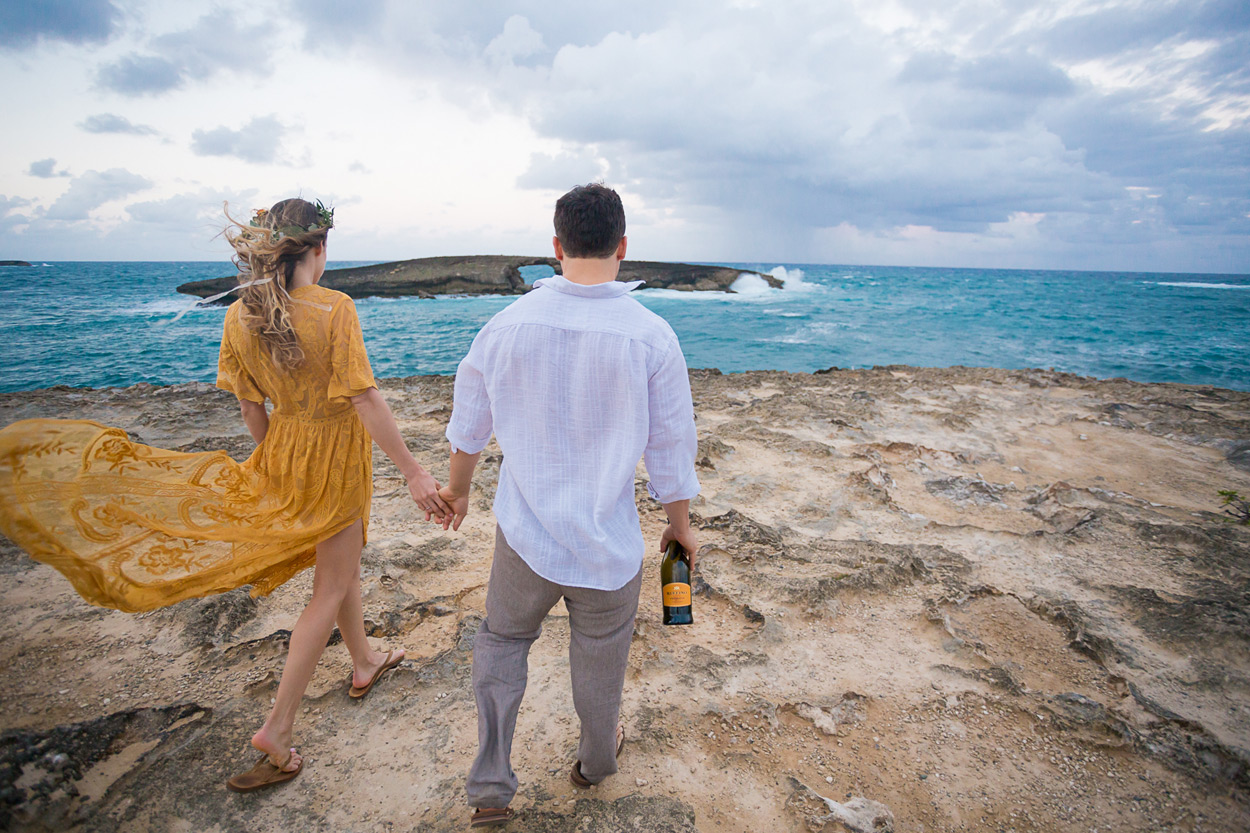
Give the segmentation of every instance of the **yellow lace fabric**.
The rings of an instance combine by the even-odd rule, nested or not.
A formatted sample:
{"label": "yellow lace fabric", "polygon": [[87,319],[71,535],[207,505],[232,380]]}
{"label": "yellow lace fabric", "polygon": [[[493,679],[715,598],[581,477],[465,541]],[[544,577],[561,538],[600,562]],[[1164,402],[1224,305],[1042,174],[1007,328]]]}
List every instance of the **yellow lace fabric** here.
{"label": "yellow lace fabric", "polygon": [[239,322],[239,302],[226,312],[217,385],[247,400],[272,402],[268,434],[246,463],[238,464],[223,451],[183,453],[133,443],[124,431],[88,421],[37,419],[20,421],[0,430],[0,529],[31,556],[60,570],[88,602],[127,611],[144,611],[250,584],[254,596],[269,592],[315,561],[315,545],[361,518],[367,530],[372,484],[372,443],[349,399],[375,386],[353,301],[342,293],[314,286],[293,290],[292,315],[306,362],[292,373],[274,365],[256,337]]}

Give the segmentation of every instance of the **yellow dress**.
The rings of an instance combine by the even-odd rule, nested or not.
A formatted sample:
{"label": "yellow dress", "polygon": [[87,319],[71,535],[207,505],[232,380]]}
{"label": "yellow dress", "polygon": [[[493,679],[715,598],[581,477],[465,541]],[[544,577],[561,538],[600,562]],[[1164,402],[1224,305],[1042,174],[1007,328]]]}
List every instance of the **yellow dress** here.
{"label": "yellow dress", "polygon": [[367,530],[372,486],[372,442],[349,399],[375,386],[353,301],[343,293],[310,285],[292,290],[291,314],[306,361],[295,372],[275,365],[259,341],[239,320],[241,301],[229,307],[224,324],[217,385],[243,399],[273,403],[267,436],[245,463],[238,464],[223,451],[183,453],[133,443],[122,430],[83,420],[26,419],[0,430],[0,530],[34,558],[58,568],[87,602],[127,611],[148,610],[250,584],[254,595],[266,594],[315,561],[315,545],[361,518]]}

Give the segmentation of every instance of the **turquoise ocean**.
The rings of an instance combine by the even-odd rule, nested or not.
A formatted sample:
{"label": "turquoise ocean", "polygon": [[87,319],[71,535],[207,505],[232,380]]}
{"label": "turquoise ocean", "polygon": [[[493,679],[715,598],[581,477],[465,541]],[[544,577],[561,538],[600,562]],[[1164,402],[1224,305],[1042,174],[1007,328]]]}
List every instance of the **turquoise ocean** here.
{"label": "turquoise ocean", "polygon": [[[1122,377],[1145,382],[1178,382],[1250,390],[1250,275],[1222,275],[962,269],[756,263],[734,263],[734,267],[772,273],[784,281],[785,289],[771,289],[758,278],[740,278],[736,295],[641,289],[633,293],[643,304],[669,321],[679,336],[690,366],[733,372],[765,369],[808,372],[831,367],[858,368],[882,365],[1042,367],[1097,377]],[[24,267],[0,267],[0,393],[60,385],[91,387],[214,381],[224,307],[201,308],[169,323],[192,299],[174,292],[180,283],[231,274],[234,268],[225,262],[53,262]],[[452,374],[479,327],[515,297],[356,300],[376,375]],[[523,269],[529,281],[551,271],[542,266]],[[361,265],[340,261],[329,268]]]}

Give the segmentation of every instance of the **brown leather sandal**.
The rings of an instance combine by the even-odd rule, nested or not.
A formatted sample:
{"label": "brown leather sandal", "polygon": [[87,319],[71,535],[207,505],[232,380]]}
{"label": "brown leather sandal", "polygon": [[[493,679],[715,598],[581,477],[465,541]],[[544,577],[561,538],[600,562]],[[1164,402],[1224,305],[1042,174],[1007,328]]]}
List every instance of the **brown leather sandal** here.
{"label": "brown leather sandal", "polygon": [[[577,760],[570,771],[570,781],[576,786],[583,789],[588,789],[597,782],[591,782],[582,775],[580,768],[581,760]],[[619,733],[616,750],[616,757],[619,758],[623,749],[625,738],[625,734],[623,726],[618,724]]]}
{"label": "brown leather sandal", "polygon": [[470,827],[496,826],[505,824],[512,819],[515,813],[510,806],[504,808],[482,809],[476,809],[471,818]]}
{"label": "brown leather sandal", "polygon": [[226,783],[229,790],[236,792],[250,792],[265,788],[289,781],[299,775],[305,762],[302,758],[298,766],[293,770],[289,771],[285,769],[297,751],[293,747],[285,761],[280,765],[273,764],[268,755],[262,756],[255,766],[247,772],[233,777]]}
{"label": "brown leather sandal", "polygon": [[393,656],[397,652],[393,649],[388,651],[387,657],[367,684],[359,688],[353,685],[349,687],[348,696],[354,699],[360,699],[366,696],[372,688],[386,672],[397,666],[405,659],[406,655],[402,654],[397,657]]}

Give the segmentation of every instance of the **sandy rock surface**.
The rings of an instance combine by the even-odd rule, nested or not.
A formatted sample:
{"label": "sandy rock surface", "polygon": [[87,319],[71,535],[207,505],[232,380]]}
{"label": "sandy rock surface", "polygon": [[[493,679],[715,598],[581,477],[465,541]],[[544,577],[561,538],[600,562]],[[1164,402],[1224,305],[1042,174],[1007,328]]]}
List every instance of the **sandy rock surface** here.
{"label": "sandy rock surface", "polygon": [[[513,755],[521,786],[509,831],[1239,831],[1250,829],[1250,529],[1221,521],[1217,490],[1250,491],[1250,394],[1220,389],[1093,380],[1046,371],[892,368],[815,374],[693,372],[703,493],[694,503],[701,540],[694,627],[660,625],[658,554],[649,553],[622,714],[628,737],[619,775],[586,792],[567,781],[578,732],[567,679],[567,617],[558,605],[534,649]],[[310,594],[311,572],[257,601],[241,590],[138,616],[90,607],[55,572],[0,542],[0,716],[0,828],[41,831],[466,830],[463,779],[477,744],[470,671],[472,638],[481,621],[493,532],[490,503],[501,457],[493,444],[484,455],[471,515],[458,535],[418,521],[396,469],[377,453],[371,542],[363,558],[366,618],[378,646],[406,645],[409,658],[361,703],[346,697],[349,659],[336,634],[308,691],[295,734],[308,763],[299,779],[264,794],[235,796],[223,782],[255,761],[247,741],[270,705],[291,627]],[[65,388],[0,396],[0,424],[32,416],[86,417],[122,427],[146,443],[191,450],[223,447],[242,460],[253,447],[230,397],[204,384],[89,391]],[[381,383],[412,448],[442,478],[451,379],[415,376]],[[664,515],[646,496],[641,465],[637,490],[645,535],[656,542]]]}

